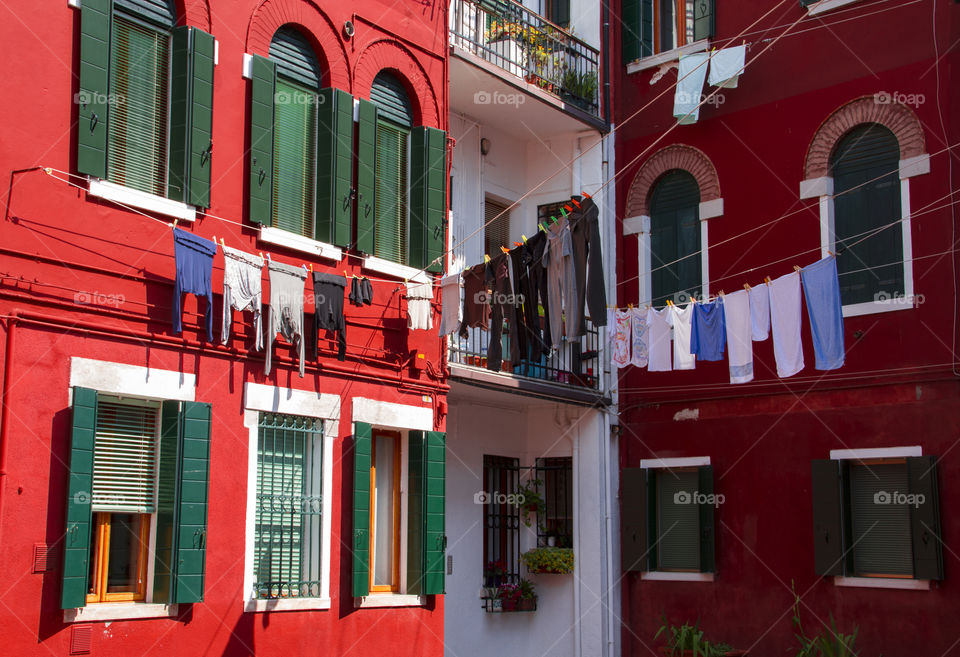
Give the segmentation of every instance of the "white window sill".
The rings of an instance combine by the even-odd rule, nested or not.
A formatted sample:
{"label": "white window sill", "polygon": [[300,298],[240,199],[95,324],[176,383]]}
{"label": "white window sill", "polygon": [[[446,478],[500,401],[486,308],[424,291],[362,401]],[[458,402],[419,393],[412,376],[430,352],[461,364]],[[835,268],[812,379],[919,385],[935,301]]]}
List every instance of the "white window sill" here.
{"label": "white window sill", "polygon": [[912,309],[921,298],[912,295],[910,296],[898,297],[882,301],[877,301],[846,305],[842,307],[842,314],[844,318],[850,317]]}
{"label": "white window sill", "polygon": [[90,604],[81,608],[64,610],[64,623],[70,623],[79,622],[125,620],[171,617],[175,618],[178,614],[178,605],[157,604],[149,603],[102,603]]}
{"label": "white window sill", "polygon": [[675,572],[657,571],[647,571],[641,573],[641,580],[658,581],[695,582],[714,582],[714,573]]}
{"label": "white window sill", "polygon": [[188,204],[113,183],[96,178],[89,178],[88,195],[101,198],[117,203],[161,214],[184,221],[194,221],[196,217],[196,209]]}
{"label": "white window sill", "polygon": [[808,16],[815,16],[849,5],[859,2],[861,0],[819,0],[821,1],[807,7]]}
{"label": "white window sill", "polygon": [[354,604],[355,608],[374,608],[397,607],[422,607],[425,603],[425,596],[385,593],[378,594],[374,593],[364,597],[354,598]]}
{"label": "white window sill", "polygon": [[930,590],[930,580],[891,578],[867,577],[833,577],[835,586],[844,587],[876,588],[887,589],[910,590]]}
{"label": "white window sill", "polygon": [[264,242],[286,247],[313,255],[333,260],[339,262],[343,256],[342,250],[335,246],[321,242],[274,227],[262,226],[260,230],[259,239]]}
{"label": "white window sill", "polygon": [[294,611],[317,610],[327,610],[331,608],[331,598],[294,598],[290,599],[249,599],[244,602],[244,612],[271,612]]}
{"label": "white window sill", "polygon": [[694,53],[706,51],[709,47],[709,40],[705,39],[689,44],[660,53],[648,56],[633,62],[627,65],[627,73],[630,74],[657,67],[661,65],[677,61],[683,56]]}
{"label": "white window sill", "polygon": [[366,256],[363,261],[363,269],[414,282],[422,283],[426,283],[430,282],[430,278],[426,273],[412,267],[403,265],[373,256]]}

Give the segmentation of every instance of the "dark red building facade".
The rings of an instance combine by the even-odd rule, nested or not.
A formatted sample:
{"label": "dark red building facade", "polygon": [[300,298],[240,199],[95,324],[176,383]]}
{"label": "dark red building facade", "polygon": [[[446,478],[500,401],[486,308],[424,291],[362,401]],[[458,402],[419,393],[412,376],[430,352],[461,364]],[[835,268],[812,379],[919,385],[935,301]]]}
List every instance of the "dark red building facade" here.
{"label": "dark red building facade", "polygon": [[[441,655],[443,630],[444,347],[435,331],[408,329],[405,282],[432,280],[445,244],[447,16],[443,3],[254,1],[74,0],[49,4],[18,3],[2,10],[5,96],[0,167],[7,179],[0,247],[3,397],[0,443],[0,561],[9,576],[0,613],[0,634],[7,654],[194,655],[349,654]],[[231,335],[222,342],[224,246],[305,272],[304,351],[277,335],[268,375],[250,310],[230,312]],[[186,294],[180,335],[172,329],[176,231],[183,231],[191,259],[216,239],[212,278],[213,341],[206,336],[206,301]],[[372,283],[372,302],[356,306],[345,300],[345,347],[341,358],[335,333],[316,330],[311,272],[341,276],[348,295],[356,275]],[[262,277],[263,329],[267,335],[272,286],[265,266]],[[284,330],[297,323],[295,299],[292,314],[277,322]]]}
{"label": "dark red building facade", "polygon": [[[953,449],[958,433],[956,211],[958,121],[955,43],[960,25],[960,4],[822,0],[818,2],[692,3],[691,15],[670,16],[670,3],[620,3],[622,65],[615,89],[619,231],[618,307],[660,305],[754,287],[836,254],[844,316],[845,363],[838,370],[817,371],[806,307],[801,325],[805,367],[792,377],[778,378],[771,340],[753,342],[754,381],[732,386],[726,362],[698,362],[692,371],[653,372],[633,366],[620,370],[623,655],[652,655],[663,616],[673,625],[699,622],[707,637],[759,655],[792,654],[799,648],[791,621],[796,591],[805,634],[824,634],[833,617],[840,632],[857,634],[858,654],[904,655],[948,652],[958,639],[951,619],[959,601],[954,588],[960,527],[953,518],[958,462]],[[705,85],[697,122],[676,126],[673,109],[678,55],[746,45],[746,67],[735,89]],[[694,490],[710,501],[683,507]]]}

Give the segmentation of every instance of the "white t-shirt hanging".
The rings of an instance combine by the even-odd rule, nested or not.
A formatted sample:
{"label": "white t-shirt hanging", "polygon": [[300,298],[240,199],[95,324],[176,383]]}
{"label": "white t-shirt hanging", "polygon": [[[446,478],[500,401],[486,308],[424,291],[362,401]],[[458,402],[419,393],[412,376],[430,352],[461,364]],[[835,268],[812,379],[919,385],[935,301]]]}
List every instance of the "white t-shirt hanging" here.
{"label": "white t-shirt hanging", "polygon": [[802,370],[804,365],[801,337],[801,281],[799,273],[795,272],[776,278],[769,284],[771,320],[771,325],[778,376],[784,378],[791,376]]}
{"label": "white t-shirt hanging", "polygon": [[673,328],[673,369],[678,370],[685,370],[696,369],[696,356],[690,350],[691,336],[694,302],[691,302],[683,309],[676,305],[669,306],[668,321]]}
{"label": "white t-shirt hanging", "polygon": [[648,371],[671,371],[671,329],[668,319],[670,312],[669,306],[659,310],[652,308],[648,309],[647,314],[648,336]]}

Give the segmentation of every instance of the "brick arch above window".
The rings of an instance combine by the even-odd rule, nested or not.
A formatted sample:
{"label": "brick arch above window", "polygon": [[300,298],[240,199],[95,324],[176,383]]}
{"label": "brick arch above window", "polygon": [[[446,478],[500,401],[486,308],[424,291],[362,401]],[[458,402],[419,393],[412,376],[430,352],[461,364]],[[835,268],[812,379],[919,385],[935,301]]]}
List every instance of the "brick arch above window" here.
{"label": "brick arch above window", "polygon": [[413,107],[415,125],[442,128],[440,119],[436,94],[424,69],[411,52],[400,43],[390,40],[380,40],[368,45],[360,55],[354,70],[355,90],[354,95],[363,98],[369,98],[374,79],[382,70],[392,71],[406,87]]}
{"label": "brick arch above window", "polygon": [[834,148],[844,135],[857,125],[868,123],[876,123],[884,126],[893,132],[899,143],[901,161],[925,154],[925,137],[921,123],[913,111],[904,105],[893,102],[883,103],[878,100],[879,96],[865,96],[851,101],[837,109],[821,123],[809,145],[805,162],[804,179],[809,180],[829,176],[829,161]]}
{"label": "brick arch above window", "polygon": [[209,3],[208,0],[177,0],[178,10],[183,17],[183,24],[196,27],[207,32],[211,32],[211,23]]}
{"label": "brick arch above window", "polygon": [[685,170],[694,176],[700,189],[701,204],[721,200],[719,180],[715,167],[706,155],[699,149],[684,144],[674,144],[657,151],[641,165],[628,190],[626,199],[624,217],[650,216],[649,204],[653,187],[659,178],[668,171],[675,169]]}
{"label": "brick arch above window", "polygon": [[317,51],[317,55],[322,65],[329,69],[324,81],[324,85],[341,89],[347,91],[351,91],[351,74],[347,55],[338,32],[330,18],[312,1],[296,0],[261,0],[253,11],[248,25],[245,44],[246,52],[264,56],[268,56],[271,41],[278,28],[290,23],[299,26]]}

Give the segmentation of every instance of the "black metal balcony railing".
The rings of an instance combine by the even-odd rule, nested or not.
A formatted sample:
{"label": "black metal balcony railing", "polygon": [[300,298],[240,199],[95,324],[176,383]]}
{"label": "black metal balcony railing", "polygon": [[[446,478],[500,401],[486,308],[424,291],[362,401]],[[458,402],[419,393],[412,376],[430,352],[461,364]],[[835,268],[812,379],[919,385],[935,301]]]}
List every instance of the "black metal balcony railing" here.
{"label": "black metal balcony railing", "polygon": [[[502,372],[537,380],[580,387],[596,391],[600,390],[600,346],[599,331],[587,318],[587,334],[571,340],[564,338],[556,348],[536,362],[522,359],[520,365],[512,365],[509,361],[509,336],[506,327],[501,338],[505,358],[501,367]],[[449,363],[487,369],[487,350],[491,332],[478,329],[471,329],[466,339],[454,333],[450,338]]]}
{"label": "black metal balcony railing", "polygon": [[511,0],[453,0],[450,14],[451,43],[531,83],[595,116],[599,116],[599,51],[574,36],[568,31],[552,23],[538,14]]}

